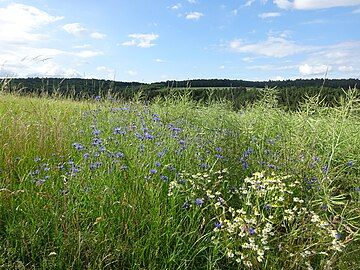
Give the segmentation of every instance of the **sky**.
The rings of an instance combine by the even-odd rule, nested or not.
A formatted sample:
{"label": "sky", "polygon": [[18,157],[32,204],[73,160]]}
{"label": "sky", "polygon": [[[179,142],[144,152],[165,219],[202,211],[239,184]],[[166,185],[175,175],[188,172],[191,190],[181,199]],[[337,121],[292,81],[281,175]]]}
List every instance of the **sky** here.
{"label": "sky", "polygon": [[16,1],[0,0],[0,77],[67,77],[107,79],[121,81],[152,82],[170,80],[205,79],[279,80],[303,78],[333,78],[360,78],[360,0],[143,0],[75,0],[40,0]]}

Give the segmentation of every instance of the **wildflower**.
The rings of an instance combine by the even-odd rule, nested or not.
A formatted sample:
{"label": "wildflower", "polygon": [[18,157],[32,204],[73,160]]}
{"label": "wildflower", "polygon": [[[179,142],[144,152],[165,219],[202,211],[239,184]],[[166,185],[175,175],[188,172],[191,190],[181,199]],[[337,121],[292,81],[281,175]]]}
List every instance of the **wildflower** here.
{"label": "wildflower", "polygon": [[202,206],[204,202],[204,200],[200,198],[196,198],[195,200],[195,204],[198,206]]}
{"label": "wildflower", "polygon": [[271,210],[271,205],[267,204],[265,204],[264,207],[264,209],[268,211]]}
{"label": "wildflower", "polygon": [[354,165],[354,161],[351,160],[347,162],[347,166],[352,167]]}
{"label": "wildflower", "polygon": [[83,150],[84,148],[84,146],[79,143],[73,143],[74,148],[79,151]]}
{"label": "wildflower", "polygon": [[89,158],[90,154],[88,153],[84,153],[83,156],[84,160],[85,159]]}
{"label": "wildflower", "polygon": [[92,134],[98,136],[99,135],[101,131],[97,129],[94,129],[92,133],[94,133]]}
{"label": "wildflower", "polygon": [[183,209],[188,210],[190,208],[190,204],[188,202],[184,202],[184,204],[182,206]]}
{"label": "wildflower", "polygon": [[218,152],[222,152],[224,150],[220,147],[216,147],[215,150]]}
{"label": "wildflower", "polygon": [[154,138],[154,136],[146,132],[144,135],[146,139],[150,140]]}
{"label": "wildflower", "polygon": [[328,165],[324,165],[322,168],[322,172],[325,174],[327,174],[329,170],[329,169]]}
{"label": "wildflower", "polygon": [[115,153],[115,157],[118,158],[124,158],[125,154],[124,156],[124,153],[120,152],[116,152],[118,153]]}
{"label": "wildflower", "polygon": [[216,154],[215,157],[219,159],[222,159],[224,157],[222,155],[218,154]]}
{"label": "wildflower", "polygon": [[168,180],[168,177],[164,175],[161,175],[160,178],[162,180],[165,182],[169,181]]}
{"label": "wildflower", "polygon": [[255,229],[251,227],[249,229],[249,234],[251,235],[255,234]]}
{"label": "wildflower", "polygon": [[222,223],[218,221],[216,222],[214,222],[214,224],[215,228],[220,229],[221,229],[222,225]]}
{"label": "wildflower", "polygon": [[156,163],[155,161],[155,166],[158,167],[162,166],[161,165],[161,163],[157,161]]}
{"label": "wildflower", "polygon": [[95,96],[94,99],[96,101],[100,101],[101,99],[101,97],[99,96]]}
{"label": "wildflower", "polygon": [[354,190],[358,192],[360,192],[360,187],[355,187]]}
{"label": "wildflower", "polygon": [[157,172],[157,170],[156,169],[152,169],[148,172],[150,172],[150,174],[156,174]]}
{"label": "wildflower", "polygon": [[114,134],[119,135],[124,135],[127,133],[125,131],[121,131],[123,130],[119,127],[118,127],[114,129]]}

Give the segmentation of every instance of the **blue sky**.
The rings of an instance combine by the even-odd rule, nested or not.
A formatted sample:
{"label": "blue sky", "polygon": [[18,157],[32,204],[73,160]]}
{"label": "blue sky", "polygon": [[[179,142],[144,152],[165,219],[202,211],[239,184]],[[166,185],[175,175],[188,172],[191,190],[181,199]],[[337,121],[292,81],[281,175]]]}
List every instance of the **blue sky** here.
{"label": "blue sky", "polygon": [[126,81],[152,82],[166,80],[182,80],[198,78],[220,78],[254,80],[268,80],[323,77],[327,70],[329,78],[360,78],[360,0],[178,0],[141,0],[121,1],[109,0],[97,1],[93,0],[57,1],[48,0],[16,1],[0,0],[0,77],[26,77],[30,76],[99,78]]}

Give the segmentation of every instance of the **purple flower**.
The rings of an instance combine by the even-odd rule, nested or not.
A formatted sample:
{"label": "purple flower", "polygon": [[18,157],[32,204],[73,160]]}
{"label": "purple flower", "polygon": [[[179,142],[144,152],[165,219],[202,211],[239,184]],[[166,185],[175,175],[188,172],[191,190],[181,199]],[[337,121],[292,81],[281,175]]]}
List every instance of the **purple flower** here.
{"label": "purple flower", "polygon": [[222,152],[224,150],[220,147],[216,147],[215,150],[218,152]]}
{"label": "purple flower", "polygon": [[154,138],[154,136],[146,132],[144,135],[146,139],[150,140]]}
{"label": "purple flower", "polygon": [[83,150],[84,148],[84,146],[82,144],[78,143],[73,143],[74,148],[79,151]]}
{"label": "purple flower", "polygon": [[189,202],[184,202],[184,204],[182,206],[183,209],[187,210],[191,207],[190,206]]}
{"label": "purple flower", "polygon": [[222,225],[222,223],[218,221],[214,223],[214,225],[217,229],[221,229]]}
{"label": "purple flower", "polygon": [[251,227],[249,229],[249,234],[251,235],[255,234],[255,229]]}
{"label": "purple flower", "polygon": [[101,131],[97,129],[94,129],[92,133],[94,134],[92,135],[96,135],[96,136],[100,134]]}
{"label": "purple flower", "polygon": [[127,133],[125,131],[121,131],[123,130],[119,127],[118,127],[114,129],[114,134],[121,135],[123,135]]}
{"label": "purple flower", "polygon": [[162,180],[165,182],[169,181],[168,180],[168,177],[164,175],[161,175],[160,178]]}
{"label": "purple flower", "polygon": [[329,169],[328,165],[324,165],[322,168],[322,172],[325,174],[327,174],[329,170]]}
{"label": "purple flower", "polygon": [[264,207],[264,209],[268,211],[271,210],[271,205],[267,204],[265,204]]}
{"label": "purple flower", "polygon": [[352,167],[354,165],[354,161],[351,160],[347,162],[347,166]]}
{"label": "purple flower", "polygon": [[161,165],[161,163],[157,161],[156,163],[155,161],[155,166],[158,167],[162,166]]}
{"label": "purple flower", "polygon": [[196,198],[195,200],[195,204],[198,206],[202,206],[204,202],[204,200],[200,198]]}
{"label": "purple flower", "polygon": [[115,157],[118,158],[124,158],[125,155],[121,152],[117,152],[116,154],[115,152]]}
{"label": "purple flower", "polygon": [[157,170],[156,169],[152,169],[148,172],[150,172],[150,174],[156,174],[157,172]]}

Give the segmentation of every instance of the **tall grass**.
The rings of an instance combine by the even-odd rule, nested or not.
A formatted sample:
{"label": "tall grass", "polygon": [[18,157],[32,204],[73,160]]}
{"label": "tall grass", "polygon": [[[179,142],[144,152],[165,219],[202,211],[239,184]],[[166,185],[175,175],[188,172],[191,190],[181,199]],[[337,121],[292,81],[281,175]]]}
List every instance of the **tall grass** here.
{"label": "tall grass", "polygon": [[205,106],[183,97],[161,99],[149,104],[139,98],[127,103],[111,100],[81,102],[59,99],[21,97],[0,93],[0,268],[51,269],[329,269],[357,269],[360,265],[359,257],[360,198],[359,167],[360,148],[359,101],[350,93],[338,107],[328,108],[316,99],[309,99],[298,112],[286,112],[278,107],[272,94],[265,95],[261,101],[238,112],[230,110],[231,104],[220,102]]}

